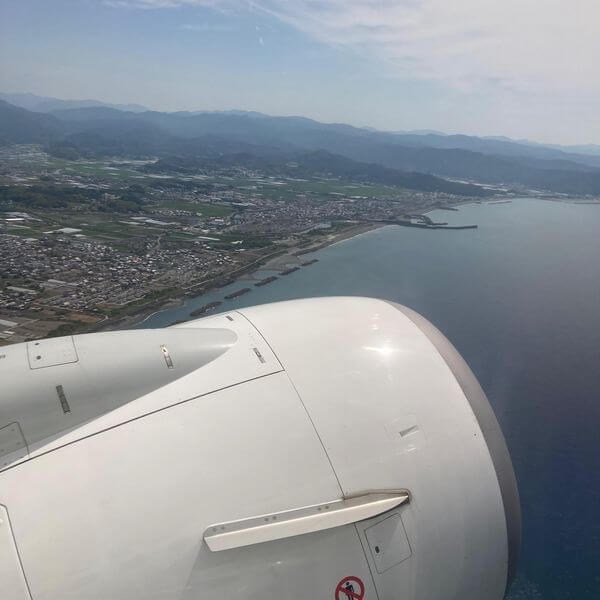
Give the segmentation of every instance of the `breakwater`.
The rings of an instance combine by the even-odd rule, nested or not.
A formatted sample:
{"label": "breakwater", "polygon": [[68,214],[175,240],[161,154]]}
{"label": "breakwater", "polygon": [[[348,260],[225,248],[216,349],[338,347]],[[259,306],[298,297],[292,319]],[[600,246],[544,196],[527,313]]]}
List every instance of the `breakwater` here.
{"label": "breakwater", "polygon": [[225,299],[230,300],[238,297],[247,293],[251,291],[250,288],[243,288],[241,289],[236,291],[225,296],[224,297]]}
{"label": "breakwater", "polygon": [[256,288],[257,287],[261,287],[273,282],[274,281],[278,279],[276,276],[270,276],[254,284]]}
{"label": "breakwater", "polygon": [[204,305],[201,307],[190,312],[190,316],[195,317],[199,316],[215,308],[223,303],[220,301],[215,301]]}

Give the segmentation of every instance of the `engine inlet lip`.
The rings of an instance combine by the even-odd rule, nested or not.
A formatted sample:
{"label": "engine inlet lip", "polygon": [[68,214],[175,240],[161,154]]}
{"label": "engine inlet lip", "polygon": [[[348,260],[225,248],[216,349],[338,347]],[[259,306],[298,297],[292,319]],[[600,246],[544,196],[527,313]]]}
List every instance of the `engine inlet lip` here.
{"label": "engine inlet lip", "polygon": [[500,489],[506,520],[508,555],[506,593],[515,577],[521,546],[521,508],[517,483],[511,459],[505,439],[490,403],[471,369],[450,341],[430,322],[412,309],[394,302],[387,302],[404,314],[418,327],[434,346],[454,375],[471,407],[481,430],[492,460]]}

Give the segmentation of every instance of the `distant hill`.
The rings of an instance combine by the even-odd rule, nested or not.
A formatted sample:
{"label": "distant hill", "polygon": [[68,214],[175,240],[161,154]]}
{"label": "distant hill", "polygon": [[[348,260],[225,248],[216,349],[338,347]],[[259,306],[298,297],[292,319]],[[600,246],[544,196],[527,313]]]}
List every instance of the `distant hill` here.
{"label": "distant hill", "polygon": [[[481,137],[458,134],[451,134],[430,130],[415,130],[413,131],[395,132],[398,136],[402,136],[402,143],[409,145],[421,145],[440,148],[457,148],[483,152],[490,154],[513,156],[527,156],[544,159],[557,158],[555,150],[564,155],[570,155],[577,160],[590,160],[586,155],[595,157],[600,156],[600,145],[589,144],[575,145],[543,144],[524,139],[515,140],[505,136],[485,136]],[[593,160],[588,164],[599,166],[598,162]]]}
{"label": "distant hill", "polygon": [[38,96],[30,93],[0,93],[0,99],[25,109],[37,112],[50,112],[54,110],[76,108],[81,108],[101,106],[127,111],[136,112],[143,112],[148,110],[146,107],[135,104],[113,104],[95,100],[64,100],[51,97]]}
{"label": "distant hill", "polygon": [[0,100],[0,139],[5,143],[46,143],[58,136],[65,127],[59,120],[52,116],[46,114],[34,113]]}
{"label": "distant hill", "polygon": [[566,152],[583,154],[587,154],[600,157],[600,145],[588,144],[584,145],[573,145],[569,146],[559,145],[552,145],[549,147],[556,149]]}
{"label": "distant hill", "polygon": [[435,191],[470,196],[484,196],[492,194],[479,186],[454,182],[428,174],[402,171],[385,167],[378,164],[354,161],[343,156],[320,150],[298,156],[295,160],[299,166],[287,169],[288,174],[302,175],[302,173],[311,174],[332,174],[351,181],[365,181],[387,185],[394,185],[410,189],[429,191]]}
{"label": "distant hill", "polygon": [[577,152],[569,147],[553,147],[542,145],[516,142],[507,138],[503,139],[497,138],[482,138],[473,136],[430,133],[428,134],[397,134],[396,142],[404,146],[423,147],[442,149],[461,149],[490,155],[523,158],[531,158],[545,160],[569,160],[594,167],[600,167],[600,161],[598,157],[591,154]]}
{"label": "distant hill", "polygon": [[[137,115],[125,114],[121,118],[141,118],[159,125],[171,134],[183,137],[195,137],[203,135],[233,135],[237,137],[258,136],[261,140],[280,141],[287,135],[291,144],[313,147],[319,142],[318,137],[322,133],[359,137],[372,143],[391,144],[414,148],[460,149],[490,155],[549,160],[563,160],[600,168],[600,157],[589,154],[579,154],[548,146],[517,142],[507,139],[489,138],[461,135],[451,135],[434,132],[389,133],[365,128],[359,128],[344,124],[325,124],[303,117],[274,117],[254,112],[234,111],[165,113],[153,111],[148,111]],[[65,120],[81,120],[85,118],[96,118],[95,111],[83,109],[79,111],[55,110],[54,115]]]}
{"label": "distant hill", "polygon": [[89,107],[74,107],[54,109],[49,112],[62,121],[67,122],[77,122],[86,123],[88,127],[93,127],[97,121],[106,120],[116,120],[124,122],[129,122],[138,121],[139,115],[144,113],[134,113],[130,111],[125,111],[107,106],[93,106]]}
{"label": "distant hill", "polygon": [[427,174],[395,170],[377,164],[354,161],[345,157],[321,150],[316,151],[266,155],[261,157],[249,152],[237,152],[233,154],[224,154],[201,158],[169,157],[145,166],[144,170],[148,172],[167,173],[196,173],[205,169],[240,167],[260,170],[268,174],[279,176],[283,175],[301,178],[317,176],[334,176],[349,181],[376,183],[423,191],[441,192],[460,195],[481,197],[491,195],[489,191],[479,186],[454,182]]}
{"label": "distant hill", "polygon": [[[600,156],[567,152],[550,147],[497,139],[488,139],[459,135],[440,135],[436,133],[414,133],[404,134],[375,131],[339,123],[326,124],[302,117],[276,117],[243,111],[166,113],[153,111],[137,112],[125,111],[105,106],[62,108],[48,114],[28,111],[3,102],[0,108],[0,139],[5,143],[40,142],[55,154],[66,157],[119,155],[151,157],[179,156],[204,158],[245,153],[260,157],[297,155],[321,151],[367,165],[376,165],[400,172],[463,180],[475,183],[502,184],[511,187],[523,187],[562,193],[600,195]],[[413,178],[414,189],[428,189],[430,180]],[[376,172],[370,168],[371,176],[391,177],[392,173]]]}

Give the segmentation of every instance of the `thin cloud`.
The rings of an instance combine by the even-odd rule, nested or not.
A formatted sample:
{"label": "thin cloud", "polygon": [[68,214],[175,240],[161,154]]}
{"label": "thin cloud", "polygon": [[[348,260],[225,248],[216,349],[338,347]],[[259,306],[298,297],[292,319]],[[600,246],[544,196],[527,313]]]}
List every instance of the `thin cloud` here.
{"label": "thin cloud", "polygon": [[225,33],[234,31],[236,29],[234,27],[229,25],[223,24],[212,24],[203,23],[199,24],[184,24],[180,26],[180,29],[188,31],[204,33],[208,33],[212,32],[219,33]]}
{"label": "thin cloud", "polygon": [[600,21],[600,4],[595,0],[580,0],[570,3],[559,0],[502,0],[462,0],[454,2],[443,0],[331,0],[324,2],[305,0],[257,0],[254,4],[274,16],[328,44],[343,46],[382,62],[389,73],[404,77],[442,81],[464,88],[488,85],[492,79],[514,89],[558,90],[576,85],[600,93],[600,78],[597,74],[597,58],[600,54],[600,37],[596,34]]}
{"label": "thin cloud", "polygon": [[222,0],[103,0],[103,5],[119,8],[144,9],[152,10],[153,9],[169,9],[178,8],[186,6],[202,6],[214,8],[218,8],[222,5],[227,3]]}
{"label": "thin cloud", "polygon": [[505,91],[569,93],[576,86],[582,95],[600,94],[600,78],[597,74],[597,58],[600,54],[600,36],[596,33],[600,22],[600,4],[595,0],[578,0],[572,3],[561,0],[460,0],[453,2],[441,0],[117,0],[119,5],[150,9],[163,9],[190,6],[210,7],[218,10],[266,13],[326,44],[347,48],[378,63],[383,72],[389,76],[443,82],[463,91],[496,88]]}

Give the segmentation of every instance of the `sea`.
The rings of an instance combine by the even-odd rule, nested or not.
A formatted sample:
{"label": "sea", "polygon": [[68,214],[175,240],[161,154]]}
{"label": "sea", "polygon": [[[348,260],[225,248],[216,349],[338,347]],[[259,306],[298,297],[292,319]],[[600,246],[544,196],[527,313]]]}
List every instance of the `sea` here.
{"label": "sea", "polygon": [[[455,225],[478,224],[477,230],[427,230],[387,226],[338,243],[306,256],[319,261],[258,289],[250,282],[240,282],[187,301],[186,305],[154,314],[139,327],[160,327],[188,317],[191,311],[245,286],[253,291],[221,305],[216,312],[251,305],[304,297],[346,295],[371,296],[400,302],[420,312],[445,333],[470,365],[487,394],[506,437],[519,485],[523,515],[523,542],[518,574],[509,594],[509,599],[600,600],[600,205],[520,198],[508,202],[463,205],[456,211],[436,210],[429,217]],[[264,271],[256,275],[260,278],[276,273]]]}

